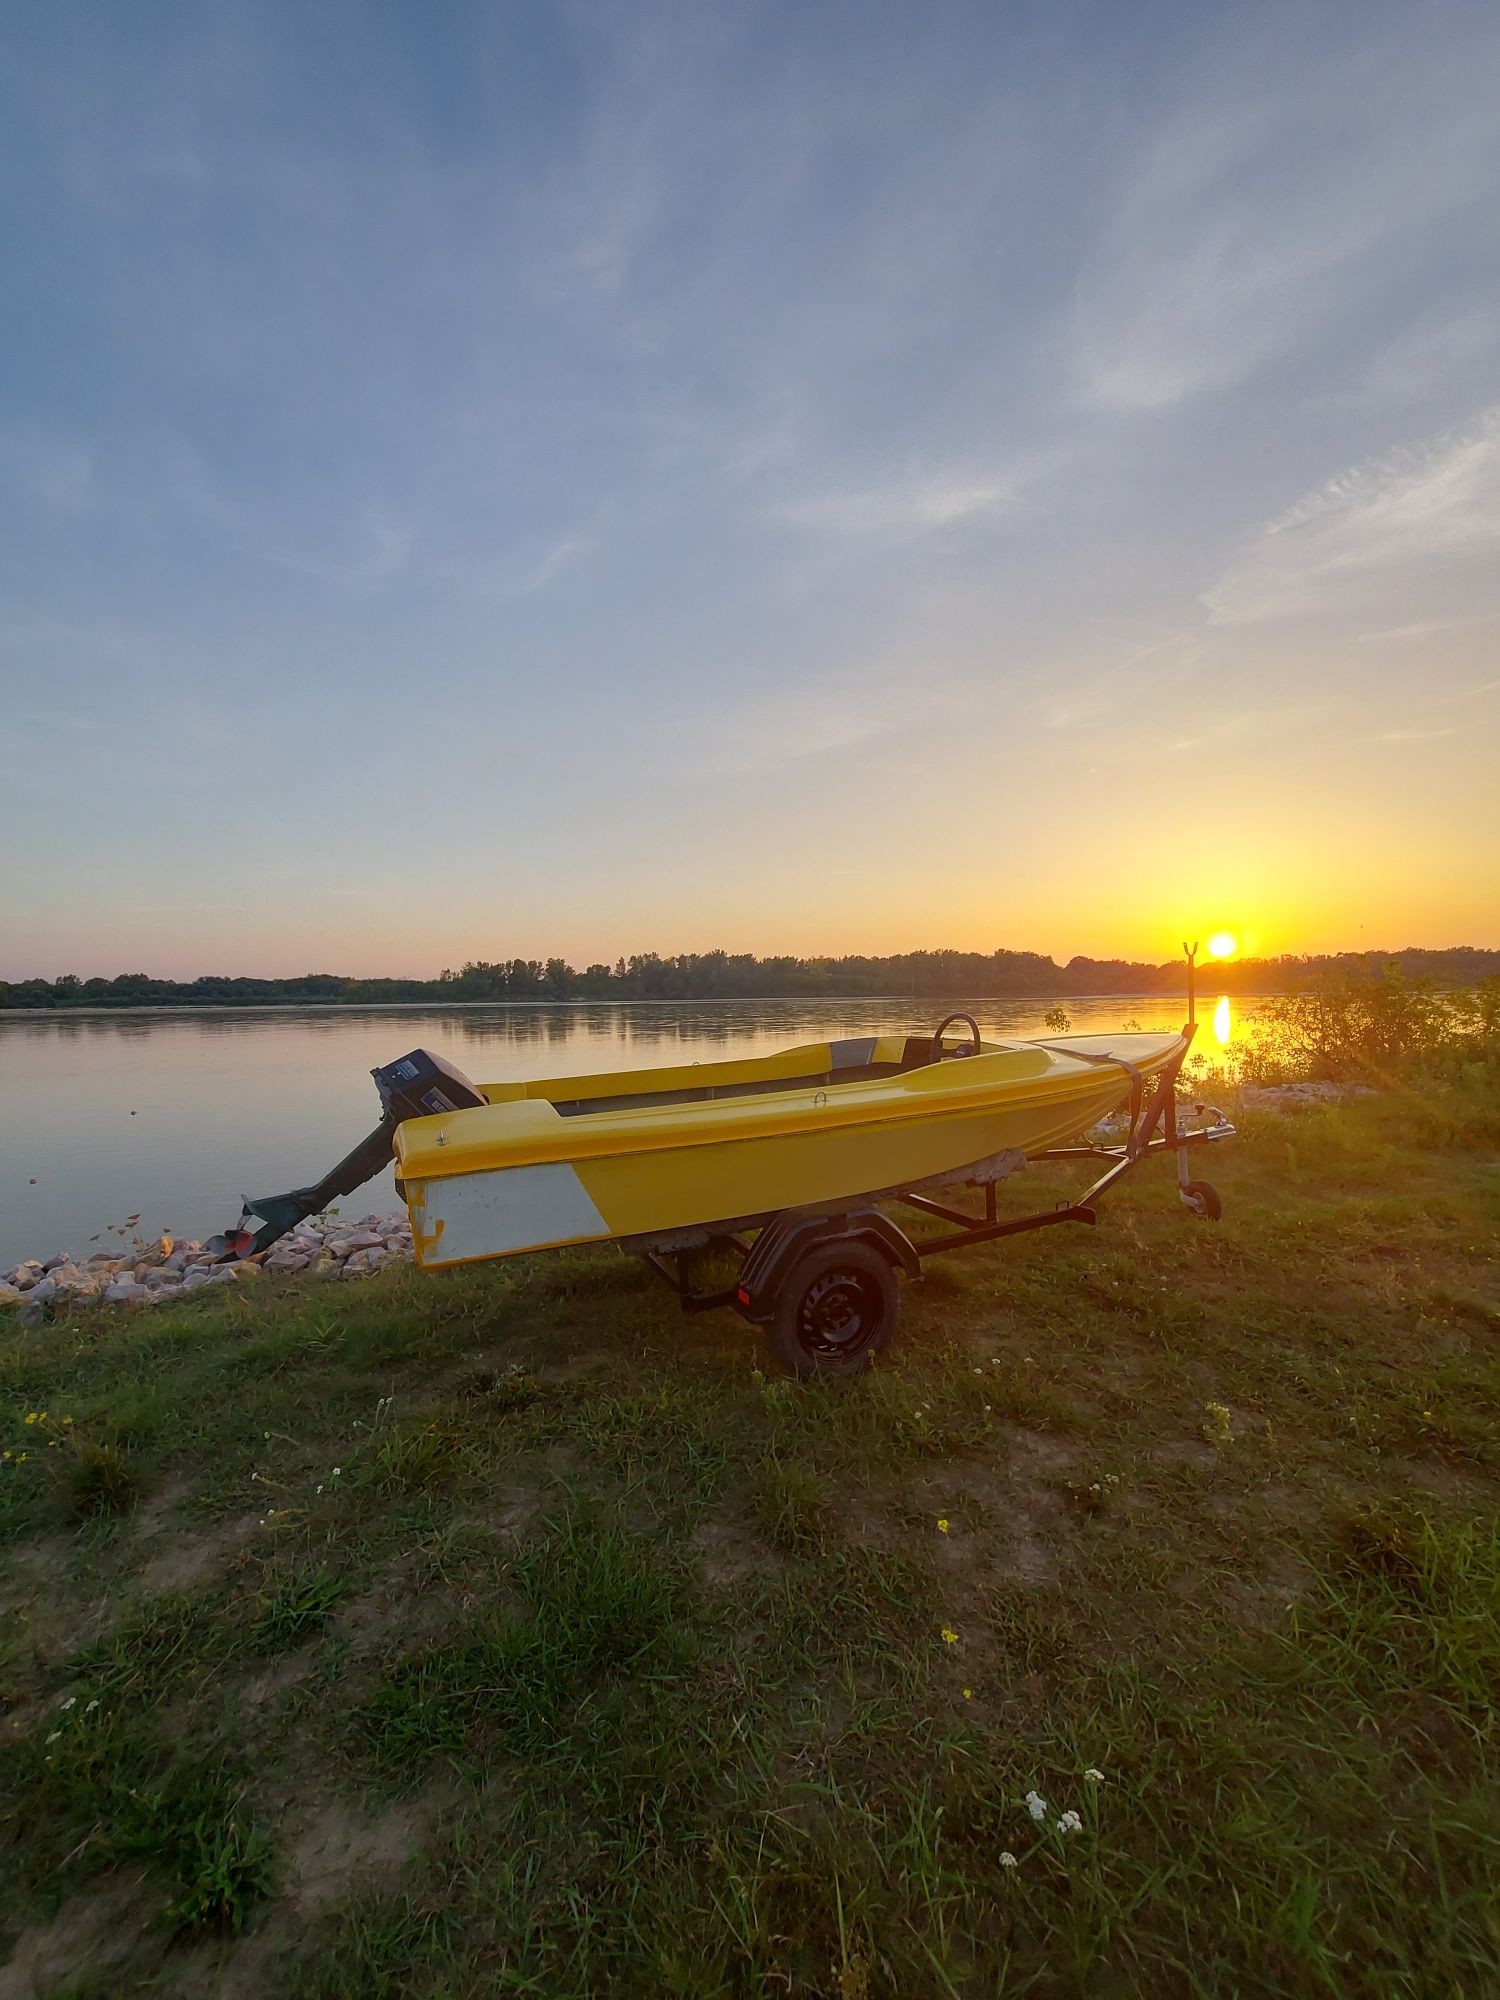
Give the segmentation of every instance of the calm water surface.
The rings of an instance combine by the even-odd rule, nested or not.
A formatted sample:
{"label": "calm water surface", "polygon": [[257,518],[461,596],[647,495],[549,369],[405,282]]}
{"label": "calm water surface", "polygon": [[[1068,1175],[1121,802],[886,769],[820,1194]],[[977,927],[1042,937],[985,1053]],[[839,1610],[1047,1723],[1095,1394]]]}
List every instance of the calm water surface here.
{"label": "calm water surface", "polygon": [[[317,1179],[378,1121],[379,1108],[369,1071],[420,1045],[443,1054],[478,1083],[762,1054],[803,1040],[934,1028],[945,1006],[908,1000],[622,1004],[495,1004],[439,1009],[190,1009],[136,1013],[0,1014],[0,1266],[62,1250],[85,1252],[94,1234],[139,1212],[142,1232],[205,1236],[238,1216],[241,1195],[276,1192]],[[1044,1014],[1061,1003],[1079,1033],[1123,1026],[1176,1027],[1183,1017],[1179,998],[1157,997],[962,1003],[988,1034],[1045,1034]],[[397,1202],[388,1172],[343,1204],[346,1212],[389,1211]],[[1212,995],[1202,1003],[1201,1047],[1230,1030]]]}

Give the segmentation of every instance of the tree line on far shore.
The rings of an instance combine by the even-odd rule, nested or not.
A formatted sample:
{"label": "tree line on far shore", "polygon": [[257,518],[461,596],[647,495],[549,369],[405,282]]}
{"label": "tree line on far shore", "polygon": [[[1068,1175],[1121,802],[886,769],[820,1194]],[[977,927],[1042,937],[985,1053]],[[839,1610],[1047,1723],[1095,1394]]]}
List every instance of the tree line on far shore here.
{"label": "tree line on far shore", "polygon": [[[490,1001],[580,1001],[891,997],[1025,998],[1182,992],[1185,979],[1181,958],[1157,964],[1075,956],[1062,965],[1041,954],[1000,949],[988,954],[935,949],[884,956],[800,957],[727,953],[640,954],[577,970],[562,959],[473,961],[432,978],[355,978],[324,972],[284,978],[204,976],[186,982],[141,973],[83,979],[74,974],[0,984],[0,1008],[35,1010],[177,1006],[356,1005]],[[1500,950],[1457,947],[1377,953],[1291,956],[1211,962],[1199,974],[1203,990],[1244,994],[1291,993],[1323,980],[1360,981],[1382,977],[1388,970],[1445,987],[1467,986],[1500,974]]]}

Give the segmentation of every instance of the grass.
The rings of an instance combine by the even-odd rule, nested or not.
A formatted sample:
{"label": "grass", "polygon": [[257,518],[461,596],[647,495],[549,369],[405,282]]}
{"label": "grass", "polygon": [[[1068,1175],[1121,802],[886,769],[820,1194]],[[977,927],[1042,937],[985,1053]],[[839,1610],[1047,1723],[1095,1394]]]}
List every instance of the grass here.
{"label": "grass", "polygon": [[[1256,1119],[1213,1161],[1227,1216],[1216,1230],[1183,1215],[1166,1172],[1144,1171],[1112,1197],[1096,1231],[1049,1231],[956,1258],[905,1294],[903,1335],[879,1372],[839,1391],[768,1377],[735,1319],[691,1318],[612,1253],[566,1254],[429,1280],[405,1270],[339,1288],[271,1278],[144,1314],[83,1314],[30,1330],[0,1322],[6,1462],[0,1469],[0,1943],[47,1993],[241,1990],[276,1996],[512,1995],[1475,1994],[1500,1988],[1500,1823],[1494,1690],[1500,1686],[1500,1275],[1494,1109],[1432,1091]],[[1050,1170],[1001,1190],[1012,1210],[1057,1198]]]}

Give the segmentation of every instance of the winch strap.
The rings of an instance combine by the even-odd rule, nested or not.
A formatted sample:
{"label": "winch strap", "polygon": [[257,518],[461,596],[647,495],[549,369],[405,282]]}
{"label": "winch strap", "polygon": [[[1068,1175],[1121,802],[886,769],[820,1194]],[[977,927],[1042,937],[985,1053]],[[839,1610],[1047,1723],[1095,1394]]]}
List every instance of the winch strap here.
{"label": "winch strap", "polygon": [[1125,1059],[1113,1054],[1092,1054],[1048,1042],[1038,1042],[1031,1045],[1047,1048],[1076,1060],[1095,1066],[1113,1066],[1125,1072],[1130,1082],[1128,1143],[1133,1141],[1144,1102],[1144,1079],[1138,1067]]}

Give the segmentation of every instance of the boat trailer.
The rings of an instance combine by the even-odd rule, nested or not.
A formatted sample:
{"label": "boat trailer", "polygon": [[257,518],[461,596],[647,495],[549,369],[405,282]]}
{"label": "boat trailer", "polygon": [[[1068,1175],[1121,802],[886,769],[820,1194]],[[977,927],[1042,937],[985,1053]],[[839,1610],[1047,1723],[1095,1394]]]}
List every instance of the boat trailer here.
{"label": "boat trailer", "polygon": [[[1197,1030],[1195,944],[1185,945],[1188,1009],[1181,1050],[1156,1077],[1148,1098],[1140,1075],[1124,1059],[1104,1055],[1079,1059],[1116,1065],[1130,1075],[1128,1126],[1119,1144],[1057,1146],[1030,1157],[1037,1163],[1087,1162],[1103,1169],[1081,1194],[1044,1211],[1001,1220],[997,1211],[996,1183],[1027,1162],[1019,1153],[1005,1153],[943,1178],[944,1191],[958,1183],[983,1193],[982,1213],[975,1214],[933,1197],[924,1184],[880,1189],[834,1207],[785,1210],[653,1238],[620,1240],[620,1249],[638,1255],[673,1289],[684,1313],[731,1309],[764,1331],[776,1358],[797,1376],[844,1374],[864,1369],[890,1342],[900,1316],[896,1271],[918,1279],[923,1259],[1058,1225],[1097,1223],[1097,1202],[1142,1161],[1161,1154],[1175,1154],[1180,1200],[1194,1216],[1215,1223],[1223,1216],[1221,1198],[1210,1183],[1194,1176],[1190,1163],[1195,1151],[1234,1136],[1236,1129],[1221,1110],[1198,1100],[1179,1106],[1176,1086]],[[695,1270],[702,1257],[729,1253],[742,1260],[733,1284],[699,1290]],[[944,1233],[914,1238],[878,1204],[891,1201],[952,1226]],[[1183,1124],[1183,1112],[1210,1123]]]}

